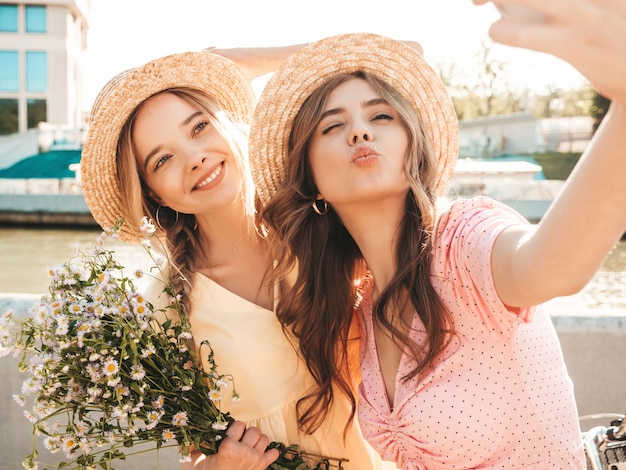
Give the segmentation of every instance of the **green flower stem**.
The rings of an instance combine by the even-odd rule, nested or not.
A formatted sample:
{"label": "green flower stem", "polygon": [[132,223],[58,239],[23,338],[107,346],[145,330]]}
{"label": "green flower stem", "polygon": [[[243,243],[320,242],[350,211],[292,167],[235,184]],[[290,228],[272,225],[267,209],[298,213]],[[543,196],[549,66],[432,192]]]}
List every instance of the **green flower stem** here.
{"label": "green flower stem", "polygon": [[[176,296],[175,284],[179,281],[166,274],[152,251],[148,250],[161,279],[168,279],[163,291],[171,303],[158,311],[135,288],[110,250],[104,250],[100,239],[93,252],[72,257],[68,263],[50,269],[51,281],[48,294],[32,307],[30,317],[22,321],[8,312],[0,318],[0,354],[20,353],[19,369],[29,375],[20,398],[35,395],[32,410],[28,412],[33,423],[33,445],[31,454],[25,458],[25,468],[37,468],[39,456],[34,435],[42,435],[49,451],[64,451],[66,458],[56,469],[81,470],[88,468],[112,470],[116,460],[170,447],[178,447],[181,457],[187,457],[191,445],[208,455],[216,453],[233,418],[210,399],[211,391],[220,388],[227,380],[232,386],[233,394],[237,394],[233,375],[219,372],[210,343],[202,340],[198,351],[189,343],[190,325],[185,306]],[[268,468],[274,470],[311,470],[304,461],[318,462],[314,469],[328,469],[329,459],[308,455],[295,446],[272,443],[282,456]],[[175,311],[175,318],[159,323],[157,314]]]}

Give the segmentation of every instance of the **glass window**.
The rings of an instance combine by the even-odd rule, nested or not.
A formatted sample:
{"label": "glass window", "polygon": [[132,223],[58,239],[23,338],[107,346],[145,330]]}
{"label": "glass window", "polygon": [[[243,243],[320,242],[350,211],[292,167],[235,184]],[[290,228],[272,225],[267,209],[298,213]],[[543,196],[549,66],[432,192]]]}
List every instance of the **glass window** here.
{"label": "glass window", "polygon": [[29,92],[45,92],[47,89],[47,52],[36,52],[30,51],[26,53],[26,90]]}
{"label": "glass window", "polygon": [[46,6],[38,6],[28,5],[25,7],[26,29],[26,33],[46,33],[47,29],[46,14]]}
{"label": "glass window", "polygon": [[0,99],[0,135],[7,135],[17,133],[19,129],[18,112],[18,103],[17,99]]}
{"label": "glass window", "polygon": [[18,51],[0,51],[0,91],[11,92],[15,92],[19,91],[19,82],[18,59]]}
{"label": "glass window", "polygon": [[18,14],[17,5],[8,5],[4,4],[0,6],[0,32],[18,32]]}
{"label": "glass window", "polygon": [[29,129],[37,127],[38,123],[47,121],[47,104],[46,100],[36,99],[27,99],[27,128]]}

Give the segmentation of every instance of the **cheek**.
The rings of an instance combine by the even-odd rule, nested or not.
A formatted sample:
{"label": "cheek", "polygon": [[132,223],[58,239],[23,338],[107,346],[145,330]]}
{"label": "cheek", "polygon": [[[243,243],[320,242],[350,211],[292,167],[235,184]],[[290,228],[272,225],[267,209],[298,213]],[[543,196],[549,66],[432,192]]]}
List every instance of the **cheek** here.
{"label": "cheek", "polygon": [[404,173],[404,162],[409,146],[409,139],[403,132],[401,135],[397,135],[397,137],[393,140],[394,144],[394,148],[392,150],[392,154],[396,155],[397,160],[397,164],[400,170]]}
{"label": "cheek", "polygon": [[406,130],[402,129],[394,132],[391,138],[390,137],[391,141],[395,143],[395,149],[398,154],[405,155],[408,150],[409,144],[409,137]]}
{"label": "cheek", "polygon": [[337,189],[343,186],[342,182],[337,179],[338,172],[330,170],[328,165],[321,165],[316,168],[311,166],[312,179],[318,194],[320,196],[328,201],[334,200],[337,192]]}
{"label": "cheek", "polygon": [[311,143],[308,147],[306,152],[306,156],[309,170],[314,183],[316,184],[320,176],[322,155],[319,144]]}
{"label": "cheek", "polygon": [[337,155],[336,145],[334,145],[331,139],[326,138],[319,141],[313,140],[309,145],[307,153],[310,167],[313,172],[322,173],[325,169],[333,166],[333,161],[337,161],[338,156]]}
{"label": "cheek", "polygon": [[322,194],[326,194],[325,188],[332,187],[333,176],[331,160],[325,152],[318,148],[316,152],[309,152],[308,162],[312,180],[318,191]]}
{"label": "cheek", "polygon": [[172,173],[171,171],[165,173],[165,171],[157,175],[156,174],[143,178],[148,187],[148,191],[151,197],[163,205],[169,205],[167,200],[172,200],[172,196],[178,193],[181,189],[175,187],[178,180]]}

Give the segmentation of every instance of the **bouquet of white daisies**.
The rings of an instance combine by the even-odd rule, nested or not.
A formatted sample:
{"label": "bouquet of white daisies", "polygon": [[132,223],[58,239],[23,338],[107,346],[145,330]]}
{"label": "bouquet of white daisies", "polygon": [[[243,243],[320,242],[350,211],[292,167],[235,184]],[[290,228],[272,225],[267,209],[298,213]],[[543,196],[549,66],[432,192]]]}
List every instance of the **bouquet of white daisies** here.
{"label": "bouquet of white daisies", "polygon": [[[43,436],[44,447],[51,452],[63,452],[67,460],[59,464],[57,468],[76,469],[112,469],[115,461],[137,453],[178,445],[181,461],[188,460],[193,447],[207,454],[214,454],[234,418],[218,409],[220,401],[226,393],[233,399],[239,399],[231,376],[219,373],[209,342],[204,342],[199,349],[208,355],[211,371],[204,370],[190,341],[190,327],[184,307],[170,287],[164,289],[170,305],[157,310],[135,287],[134,276],[128,277],[111,250],[105,249],[105,239],[116,236],[119,226],[98,237],[94,250],[89,253],[77,251],[69,261],[50,270],[51,280],[48,294],[32,307],[26,319],[20,319],[10,310],[0,317],[0,355],[12,354],[20,357],[19,368],[28,375],[15,401],[27,408],[25,415],[32,422],[34,434]],[[274,470],[292,469],[307,470],[303,453],[295,446],[271,443],[281,451],[281,457],[270,468]],[[145,246],[155,263],[154,268],[161,272],[162,260],[152,249],[149,238],[155,231],[149,220],[142,220]],[[33,452],[24,459],[24,468],[39,469],[39,453],[33,444]],[[316,468],[328,468],[326,460],[322,459]],[[170,309],[178,314],[168,318]]]}

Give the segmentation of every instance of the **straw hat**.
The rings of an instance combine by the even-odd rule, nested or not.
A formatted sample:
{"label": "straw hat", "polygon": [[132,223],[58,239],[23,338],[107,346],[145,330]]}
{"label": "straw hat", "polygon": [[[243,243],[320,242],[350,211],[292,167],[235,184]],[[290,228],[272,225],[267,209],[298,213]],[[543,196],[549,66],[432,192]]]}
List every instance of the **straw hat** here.
{"label": "straw hat", "polygon": [[[104,228],[111,228],[123,214],[121,197],[116,176],[117,145],[121,130],[136,107],[154,94],[175,87],[186,87],[203,91],[216,100],[223,110],[230,113],[234,119],[246,123],[250,123],[256,97],[249,82],[235,64],[224,57],[206,52],[186,52],[166,56],[151,61],[137,68],[120,73],[108,82],[99,93],[92,108],[89,129],[82,153],[80,170],[84,197],[95,220]],[[120,234],[121,238],[131,242],[136,240],[125,223]],[[140,222],[135,220],[134,227]]]}
{"label": "straw hat", "polygon": [[451,100],[437,73],[429,66],[419,52],[403,43],[386,37],[367,33],[355,33],[334,36],[309,44],[291,56],[276,72],[267,83],[257,104],[250,132],[249,151],[253,176],[257,191],[264,205],[269,201],[283,181],[290,134],[295,116],[311,93],[332,77],[340,73],[365,71],[387,82],[407,99],[414,106],[432,142],[439,166],[440,179],[436,190],[442,195],[452,175],[458,156],[458,120]]}

